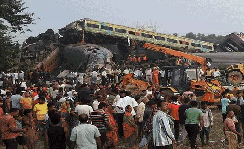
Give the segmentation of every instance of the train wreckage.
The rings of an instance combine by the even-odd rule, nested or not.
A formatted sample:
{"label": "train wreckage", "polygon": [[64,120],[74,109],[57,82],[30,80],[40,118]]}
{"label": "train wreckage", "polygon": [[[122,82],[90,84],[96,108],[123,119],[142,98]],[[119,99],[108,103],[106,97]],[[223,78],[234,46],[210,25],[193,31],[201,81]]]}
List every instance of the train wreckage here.
{"label": "train wreckage", "polygon": [[[53,71],[58,68],[69,69],[73,71],[90,71],[94,68],[98,67],[102,67],[107,63],[115,62],[117,64],[123,64],[123,62],[127,60],[128,55],[147,55],[150,62],[158,62],[167,61],[173,65],[174,61],[170,61],[170,57],[164,54],[159,54],[152,51],[148,51],[142,48],[142,45],[147,42],[164,47],[189,53],[207,58],[213,63],[215,67],[219,66],[224,67],[228,65],[236,64],[238,62],[243,62],[244,54],[234,52],[244,52],[244,47],[243,34],[234,33],[227,35],[221,44],[217,46],[212,43],[182,37],[152,32],[114,24],[87,19],[82,19],[71,23],[59,30],[59,33],[55,33],[51,30],[47,30],[47,32],[41,34],[36,37],[31,37],[27,39],[25,44],[22,49],[20,67],[28,66],[28,69],[39,68],[49,71]],[[233,58],[223,61],[222,55],[226,57],[233,57]]]}

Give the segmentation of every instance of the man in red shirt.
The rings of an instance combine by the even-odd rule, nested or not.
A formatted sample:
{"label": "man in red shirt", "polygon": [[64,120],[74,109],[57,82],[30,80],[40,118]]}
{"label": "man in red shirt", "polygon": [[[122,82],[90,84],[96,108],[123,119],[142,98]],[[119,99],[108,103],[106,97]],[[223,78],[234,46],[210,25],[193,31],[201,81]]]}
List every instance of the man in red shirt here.
{"label": "man in red shirt", "polygon": [[180,105],[178,101],[178,97],[177,96],[173,96],[168,100],[172,103],[169,104],[169,111],[171,116],[175,119],[174,122],[174,131],[175,129],[174,134],[175,138],[178,142],[179,134],[179,123],[180,125],[179,120],[179,111],[178,113]]}
{"label": "man in red shirt", "polygon": [[18,149],[18,144],[17,137],[21,134],[19,133],[24,132],[27,130],[23,129],[19,129],[15,120],[14,117],[17,117],[19,114],[19,109],[15,108],[12,108],[10,111],[10,113],[3,116],[2,117],[0,120],[0,130],[2,139],[6,146],[6,149]]}

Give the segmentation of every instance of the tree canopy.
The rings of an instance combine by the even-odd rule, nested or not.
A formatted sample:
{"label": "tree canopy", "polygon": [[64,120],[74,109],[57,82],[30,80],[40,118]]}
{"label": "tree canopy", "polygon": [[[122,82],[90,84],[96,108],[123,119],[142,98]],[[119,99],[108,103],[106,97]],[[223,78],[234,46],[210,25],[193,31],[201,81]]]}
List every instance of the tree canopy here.
{"label": "tree canopy", "polygon": [[216,44],[220,44],[223,39],[225,36],[218,35],[212,34],[207,35],[199,33],[197,34],[195,34],[191,32],[189,33],[187,33],[185,37],[192,39],[204,41],[210,42]]}
{"label": "tree canopy", "polygon": [[19,51],[19,46],[18,42],[16,42],[12,39],[14,38],[13,33],[20,32],[18,33],[23,33],[30,30],[28,29],[28,25],[33,23],[34,19],[33,17],[34,15],[35,14],[26,12],[27,7],[26,7],[24,2],[22,1],[24,0],[0,0],[0,58],[0,70],[5,70],[11,68],[14,64],[14,59],[19,56],[18,55]]}

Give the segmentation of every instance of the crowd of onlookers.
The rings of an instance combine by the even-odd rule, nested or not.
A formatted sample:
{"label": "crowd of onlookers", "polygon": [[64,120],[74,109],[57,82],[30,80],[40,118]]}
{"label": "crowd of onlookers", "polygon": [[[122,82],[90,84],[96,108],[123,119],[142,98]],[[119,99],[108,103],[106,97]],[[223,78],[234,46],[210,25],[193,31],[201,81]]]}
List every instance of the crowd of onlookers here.
{"label": "crowd of onlookers", "polygon": [[[209,136],[211,128],[213,124],[213,115],[206,102],[199,102],[194,94],[191,94],[182,96],[169,93],[158,85],[149,86],[146,90],[137,90],[131,89],[124,85],[108,80],[107,76],[98,84],[98,74],[85,74],[91,76],[90,83],[87,85],[78,72],[74,78],[52,79],[50,74],[39,71],[35,71],[25,72],[21,71],[17,73],[1,73],[0,77],[2,81],[0,87],[1,87],[0,102],[0,127],[1,139],[7,149],[17,149],[20,144],[25,149],[36,149],[38,140],[42,140],[44,144],[42,148],[56,149],[75,148],[115,148],[119,142],[123,142],[125,148],[157,148],[170,149],[187,141],[186,137],[187,135],[191,148],[196,148],[196,137],[200,135],[202,145],[208,145],[210,140]],[[231,147],[235,145],[235,137],[242,136],[241,131],[242,122],[243,104],[242,92],[238,91],[231,93],[227,89],[221,100],[225,134]],[[154,67],[154,71],[147,69],[149,75],[145,75],[148,81],[152,81],[152,84],[159,84],[158,79],[154,77],[160,71]],[[238,137],[238,141],[241,142],[241,137]],[[139,77],[135,72],[135,77]],[[125,68],[124,74],[127,73]]]}

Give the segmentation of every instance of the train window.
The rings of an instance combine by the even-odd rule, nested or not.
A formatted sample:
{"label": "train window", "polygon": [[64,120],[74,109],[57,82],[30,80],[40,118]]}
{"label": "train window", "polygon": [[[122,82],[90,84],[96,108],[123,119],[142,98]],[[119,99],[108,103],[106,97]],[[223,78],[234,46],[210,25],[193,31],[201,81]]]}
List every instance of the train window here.
{"label": "train window", "polygon": [[189,45],[189,42],[186,42],[186,45]]}
{"label": "train window", "polygon": [[201,47],[201,45],[199,44],[194,45],[197,47]]}
{"label": "train window", "polygon": [[172,39],[168,38],[167,39],[168,42],[172,42]]}
{"label": "train window", "polygon": [[168,38],[167,39],[168,42],[177,43],[177,40],[172,39]]}
{"label": "train window", "polygon": [[182,44],[183,44],[183,41],[179,40],[179,43]]}
{"label": "train window", "polygon": [[207,45],[203,45],[203,48],[208,49],[208,46]]}
{"label": "train window", "polygon": [[93,28],[99,28],[99,25],[87,23],[87,26]]}
{"label": "train window", "polygon": [[211,46],[207,46],[207,49],[213,49],[213,47]]}
{"label": "train window", "polygon": [[134,35],[135,35],[135,32],[131,31],[129,31],[129,34]]}
{"label": "train window", "polygon": [[113,31],[113,27],[112,27],[101,25],[101,29],[112,31]]}
{"label": "train window", "polygon": [[160,40],[165,40],[165,37],[157,36],[155,36],[155,39]]}
{"label": "train window", "polygon": [[121,33],[126,33],[126,30],[125,29],[121,29],[115,28],[115,31]]}
{"label": "train window", "polygon": [[141,36],[149,38],[152,38],[153,36],[149,34],[141,33]]}
{"label": "train window", "polygon": [[195,46],[195,43],[191,43],[191,46]]}
{"label": "train window", "polygon": [[84,22],[78,22],[79,26],[83,26],[84,24]]}

